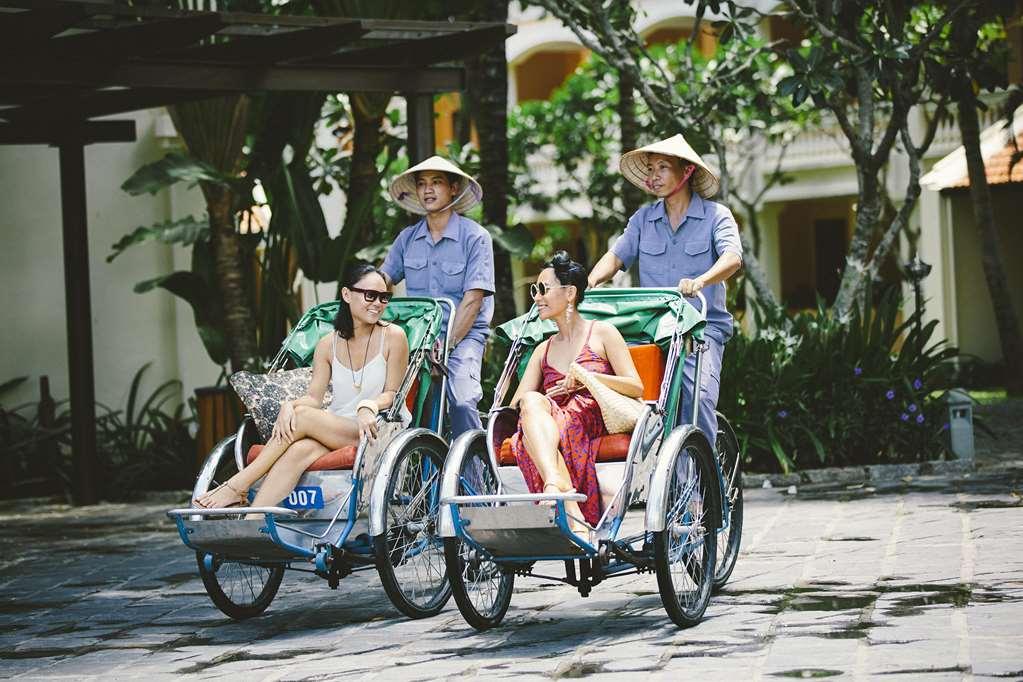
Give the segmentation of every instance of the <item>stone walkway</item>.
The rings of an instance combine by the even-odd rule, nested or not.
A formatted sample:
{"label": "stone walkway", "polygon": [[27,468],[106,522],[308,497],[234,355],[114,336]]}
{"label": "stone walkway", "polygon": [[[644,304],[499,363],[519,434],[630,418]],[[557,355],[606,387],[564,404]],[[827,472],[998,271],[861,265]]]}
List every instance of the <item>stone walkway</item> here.
{"label": "stone walkway", "polygon": [[207,599],[194,562],[161,512],[178,501],[171,498],[130,505],[105,505],[79,510],[21,502],[0,504],[0,677],[155,680],[184,676],[238,680],[329,679],[430,680],[447,677],[566,677],[728,680],[843,676],[864,679],[1002,679],[1023,677],[1023,461],[957,478],[921,478],[876,485],[801,487],[795,495],[779,490],[748,490],[743,548],[731,584],[712,601],[703,624],[682,632],[667,621],[652,574],[605,581],[586,600],[566,586],[521,578],[503,627],[480,635],[464,624],[452,602],[437,618],[413,621],[401,617],[389,604],[373,572],[348,577],[335,592],[317,578],[291,573],[265,616],[236,624],[220,614]]}

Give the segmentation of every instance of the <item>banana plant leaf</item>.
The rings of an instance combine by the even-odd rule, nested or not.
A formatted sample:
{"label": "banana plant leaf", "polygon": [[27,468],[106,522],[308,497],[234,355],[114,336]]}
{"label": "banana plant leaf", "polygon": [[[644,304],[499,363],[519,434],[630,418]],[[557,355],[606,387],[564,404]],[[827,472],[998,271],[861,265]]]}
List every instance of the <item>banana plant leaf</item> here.
{"label": "banana plant leaf", "polygon": [[[577,309],[584,318],[608,322],[619,329],[629,344],[656,343],[666,350],[678,325],[684,333],[691,333],[698,339],[702,339],[705,324],[699,311],[683,299],[678,291],[671,289],[616,289],[607,288],[588,291]],[[517,369],[520,378],[524,372],[533,348],[558,330],[553,320],[541,321],[533,310],[496,327],[495,334],[497,342],[509,345],[519,334],[526,350]]]}

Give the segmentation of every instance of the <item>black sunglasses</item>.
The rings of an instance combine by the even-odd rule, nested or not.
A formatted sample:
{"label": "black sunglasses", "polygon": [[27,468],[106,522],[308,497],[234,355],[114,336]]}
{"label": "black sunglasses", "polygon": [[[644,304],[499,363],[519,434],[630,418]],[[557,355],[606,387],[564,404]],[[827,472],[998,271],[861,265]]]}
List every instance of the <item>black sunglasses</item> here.
{"label": "black sunglasses", "polygon": [[394,294],[391,293],[353,287],[349,287],[349,290],[355,292],[362,293],[366,302],[375,302],[379,297],[381,304],[388,304]]}
{"label": "black sunglasses", "polygon": [[538,283],[534,283],[530,285],[530,293],[533,298],[538,295],[542,296],[546,296],[549,291],[559,288],[565,288],[574,285],[566,285],[562,284],[556,285],[548,285],[542,281]]}

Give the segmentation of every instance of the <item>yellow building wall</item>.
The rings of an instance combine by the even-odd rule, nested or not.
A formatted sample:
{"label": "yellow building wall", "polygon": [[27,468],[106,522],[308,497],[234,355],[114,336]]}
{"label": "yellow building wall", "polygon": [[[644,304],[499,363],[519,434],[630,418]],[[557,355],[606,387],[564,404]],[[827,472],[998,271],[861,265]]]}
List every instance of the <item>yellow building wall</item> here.
{"label": "yellow building wall", "polygon": [[[951,202],[954,247],[957,339],[962,353],[975,355],[988,362],[995,362],[1002,358],[1000,342],[981,260],[981,248],[974,221],[971,201],[968,192],[956,191],[945,196],[945,200]],[[999,231],[1001,257],[1018,319],[1023,319],[1023,232],[1020,228],[1019,213],[1023,200],[1023,186],[992,186],[995,218]]]}

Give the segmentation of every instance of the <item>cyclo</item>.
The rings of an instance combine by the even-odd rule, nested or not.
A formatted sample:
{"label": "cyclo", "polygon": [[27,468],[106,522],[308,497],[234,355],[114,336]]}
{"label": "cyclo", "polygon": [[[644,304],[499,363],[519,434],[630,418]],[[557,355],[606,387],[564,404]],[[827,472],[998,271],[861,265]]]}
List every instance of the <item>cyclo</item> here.
{"label": "cyclo", "polygon": [[[672,289],[598,289],[589,291],[577,311],[586,318],[606,320],[622,331],[644,384],[644,408],[632,433],[603,436],[598,440],[596,468],[604,511],[598,523],[581,536],[570,530],[564,502],[586,500],[580,493],[529,493],[512,454],[509,439],[517,428],[518,410],[503,405],[514,375],[520,377],[535,346],[557,330],[552,321],[540,322],[535,306],[529,313],[500,326],[497,333],[510,343],[510,351],[497,384],[487,429],[465,433],[453,442],[443,469],[440,522],[449,579],[458,608],[468,623],[480,631],[500,624],[510,603],[515,576],[535,576],[575,585],[583,597],[607,577],[656,572],[660,595],[667,613],[680,628],[700,622],[713,590],[725,585],[735,565],[741,537],[743,505],[738,441],[726,419],[718,414],[717,459],[706,435],[697,426],[699,400],[681,425],[676,426],[686,352],[696,352],[696,373],[702,370],[704,316]],[[627,536],[624,530],[629,509],[645,501],[645,518],[641,531]],[[535,573],[538,562],[562,561],[566,570],[564,578]]]}
{"label": "cyclo", "polygon": [[[212,602],[229,617],[243,619],[261,614],[274,599],[286,570],[312,572],[326,579],[332,589],[349,573],[375,568],[393,605],[414,619],[434,615],[442,609],[450,596],[440,538],[435,530],[440,473],[448,445],[441,437],[445,407],[443,372],[437,381],[430,372],[438,353],[443,364],[447,359],[442,337],[443,306],[452,311],[450,300],[408,297],[392,299],[382,318],[403,327],[411,347],[409,364],[391,408],[378,416],[378,439],[372,444],[363,437],[353,454],[350,447],[326,454],[306,471],[291,494],[276,507],[178,508],[166,512],[175,521],[184,545],[196,552],[199,573]],[[221,441],[207,457],[194,487],[193,500],[211,488],[216,475],[227,476],[256,457],[259,435],[250,415],[246,415],[237,433]],[[287,366],[309,367],[317,342],[331,327],[340,303],[333,301],[310,308],[294,327],[271,364],[271,373]],[[403,428],[398,412],[403,401],[413,414],[412,427]],[[255,520],[245,520],[245,514],[262,515]]]}

